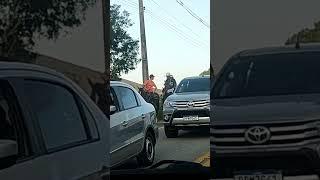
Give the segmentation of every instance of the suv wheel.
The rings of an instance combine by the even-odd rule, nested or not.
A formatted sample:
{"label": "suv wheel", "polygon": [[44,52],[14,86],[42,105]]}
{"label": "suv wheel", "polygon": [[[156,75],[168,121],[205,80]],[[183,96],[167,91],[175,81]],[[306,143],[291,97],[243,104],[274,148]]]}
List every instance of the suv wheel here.
{"label": "suv wheel", "polygon": [[176,138],[178,135],[178,129],[174,127],[170,126],[164,126],[164,128],[165,134],[167,138]]}
{"label": "suv wheel", "polygon": [[154,138],[150,132],[148,132],[145,139],[143,151],[138,155],[137,159],[140,166],[148,166],[152,165],[154,160],[155,154],[155,142]]}

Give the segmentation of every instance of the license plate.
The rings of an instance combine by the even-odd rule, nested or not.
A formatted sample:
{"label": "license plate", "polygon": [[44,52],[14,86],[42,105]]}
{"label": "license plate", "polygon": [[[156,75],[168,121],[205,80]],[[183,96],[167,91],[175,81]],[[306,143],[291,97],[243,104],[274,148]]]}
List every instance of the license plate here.
{"label": "license plate", "polygon": [[188,121],[198,121],[199,120],[198,116],[185,116],[184,115],[183,120]]}
{"label": "license plate", "polygon": [[234,178],[236,180],[283,180],[283,176],[282,176],[281,172],[276,171],[274,172],[262,172],[244,173],[235,173]]}

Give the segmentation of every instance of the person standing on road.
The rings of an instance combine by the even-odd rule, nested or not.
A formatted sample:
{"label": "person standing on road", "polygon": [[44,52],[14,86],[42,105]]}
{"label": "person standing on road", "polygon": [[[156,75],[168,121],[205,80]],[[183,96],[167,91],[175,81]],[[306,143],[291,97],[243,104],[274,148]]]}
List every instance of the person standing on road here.
{"label": "person standing on road", "polygon": [[175,89],[177,84],[176,85],[176,81],[170,73],[167,73],[166,75],[167,79],[165,81],[164,88],[162,92],[163,92],[164,96],[163,100],[165,100],[169,95],[173,93]]}
{"label": "person standing on road", "polygon": [[154,75],[152,74],[148,77],[150,77],[150,79],[145,81],[144,86],[144,88],[145,92],[150,93],[154,93],[156,91],[157,87],[153,80],[154,80]]}
{"label": "person standing on road", "polygon": [[154,105],[154,106],[156,110],[156,112],[158,112],[159,106],[159,95],[156,93],[157,87],[153,80],[154,80],[154,76],[152,73],[150,76],[150,79],[145,81],[144,86],[144,90],[147,95],[146,96],[146,101]]}

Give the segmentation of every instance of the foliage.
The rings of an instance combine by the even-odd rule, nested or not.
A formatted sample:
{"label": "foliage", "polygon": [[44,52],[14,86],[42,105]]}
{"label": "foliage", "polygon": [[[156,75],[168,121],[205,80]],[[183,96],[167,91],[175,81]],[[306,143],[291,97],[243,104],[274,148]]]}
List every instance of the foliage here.
{"label": "foliage", "polygon": [[200,72],[200,76],[206,75],[210,75],[210,69],[206,70],[201,73]]}
{"label": "foliage", "polygon": [[69,29],[79,26],[85,17],[85,13],[87,9],[95,4],[96,0],[22,0],[4,0],[0,2],[0,55],[7,57],[13,56],[18,50],[25,49],[31,50],[35,44],[35,37],[44,37],[48,39],[56,39],[60,36],[62,32],[67,33],[67,29]]}
{"label": "foliage", "polygon": [[300,42],[305,43],[320,42],[320,22],[316,22],[315,24],[314,22],[314,27],[310,29],[311,28],[305,28],[289,37],[285,43],[287,45],[291,44],[295,44],[297,39],[298,34],[300,33]]}
{"label": "foliage", "polygon": [[120,12],[120,5],[112,5],[110,10],[111,22],[111,47],[110,52],[111,56],[110,69],[110,74],[112,79],[119,79],[122,73],[127,73],[131,70],[135,70],[136,66],[140,61],[138,57],[139,51],[139,41],[134,39],[128,34],[127,29],[133,25],[129,17],[129,12],[125,11]]}

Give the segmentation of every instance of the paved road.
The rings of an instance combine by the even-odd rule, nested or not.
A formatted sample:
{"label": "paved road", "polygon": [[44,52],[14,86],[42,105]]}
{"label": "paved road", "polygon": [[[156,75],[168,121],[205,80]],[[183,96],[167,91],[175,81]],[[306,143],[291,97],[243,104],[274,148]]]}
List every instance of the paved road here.
{"label": "paved road", "polygon": [[[202,130],[188,131],[181,131],[178,138],[168,139],[165,136],[163,128],[160,128],[160,134],[159,141],[156,147],[156,153],[155,162],[159,162],[159,161],[167,159],[182,160],[189,161],[193,161],[200,156],[209,151],[209,133]],[[316,175],[312,176],[284,177],[284,180],[320,180]],[[129,169],[138,168],[136,160],[131,160],[115,169]],[[234,180],[231,178],[229,179],[222,179],[225,180]]]}
{"label": "paved road", "polygon": [[[202,129],[201,130],[187,131],[179,131],[179,138],[171,138],[169,139],[165,136],[163,127],[160,127],[159,132],[159,138],[158,142],[156,146],[156,151],[155,162],[158,162],[162,160],[175,160],[194,161],[195,159],[209,151],[209,128],[207,131]],[[120,166],[114,169],[132,169],[138,167],[137,163],[135,159],[133,159]]]}
{"label": "paved road", "polygon": [[[309,176],[296,176],[284,177],[283,180],[319,180],[319,178],[315,175],[311,175]],[[235,180],[232,178],[227,178],[225,179],[214,179],[217,180]]]}

